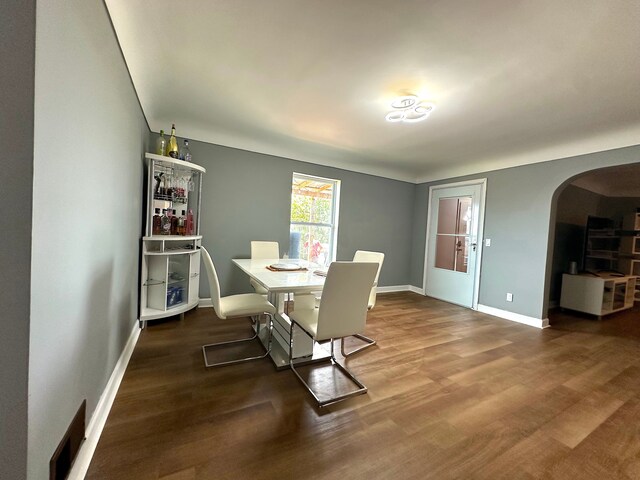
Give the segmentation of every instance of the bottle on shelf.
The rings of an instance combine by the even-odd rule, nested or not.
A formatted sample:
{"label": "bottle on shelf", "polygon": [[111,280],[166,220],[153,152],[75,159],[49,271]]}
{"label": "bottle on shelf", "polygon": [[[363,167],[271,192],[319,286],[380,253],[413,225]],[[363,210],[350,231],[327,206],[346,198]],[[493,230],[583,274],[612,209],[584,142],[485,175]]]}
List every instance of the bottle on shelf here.
{"label": "bottle on shelf", "polygon": [[182,215],[178,218],[177,233],[177,234],[182,236],[186,235],[186,227],[185,210],[182,210]]}
{"label": "bottle on shelf", "polygon": [[175,124],[172,124],[171,133],[167,146],[167,155],[177,160],[179,156],[178,144],[175,133]]}
{"label": "bottle on shelf", "polygon": [[164,130],[160,130],[160,134],[156,141],[156,154],[164,156],[166,156],[167,143],[164,134]]}
{"label": "bottle on shelf", "polygon": [[167,209],[162,209],[161,226],[161,234],[164,235],[168,235],[170,234],[171,226],[171,221],[167,214]]}
{"label": "bottle on shelf", "polygon": [[189,208],[188,213],[186,219],[186,234],[189,235],[193,235],[195,234],[194,225],[194,219],[193,210]]}
{"label": "bottle on shelf", "polygon": [[170,229],[171,235],[177,235],[178,222],[178,218],[176,215],[176,210],[174,209],[172,210],[171,221],[171,227]]}
{"label": "bottle on shelf", "polygon": [[155,208],[155,213],[153,217],[152,224],[152,233],[153,235],[157,235],[161,234],[162,230],[162,217],[160,214],[160,208]]}
{"label": "bottle on shelf", "polygon": [[180,150],[180,159],[191,163],[192,157],[189,147],[189,141],[188,139],[184,139],[184,144],[182,148]]}

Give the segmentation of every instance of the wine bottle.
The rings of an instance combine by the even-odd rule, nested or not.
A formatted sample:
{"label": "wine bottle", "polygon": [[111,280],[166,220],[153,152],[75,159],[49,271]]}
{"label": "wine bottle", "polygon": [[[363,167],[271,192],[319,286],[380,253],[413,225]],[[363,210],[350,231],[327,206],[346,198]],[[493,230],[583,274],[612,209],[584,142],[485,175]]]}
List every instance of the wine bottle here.
{"label": "wine bottle", "polygon": [[161,223],[161,234],[164,235],[168,235],[170,234],[171,226],[171,221],[169,217],[167,215],[167,210],[163,208],[162,212]]}
{"label": "wine bottle", "polygon": [[167,155],[177,160],[179,156],[178,143],[175,134],[175,124],[172,124],[171,133],[167,147]]}
{"label": "wine bottle", "polygon": [[195,235],[194,224],[194,217],[193,210],[189,208],[186,221],[186,229],[187,235]]}
{"label": "wine bottle", "polygon": [[182,236],[186,235],[186,227],[185,210],[182,210],[182,215],[178,218],[177,233],[177,234]]}
{"label": "wine bottle", "polygon": [[170,231],[171,235],[176,235],[179,233],[177,232],[178,226],[178,218],[176,215],[176,211],[174,208],[172,211]]}
{"label": "wine bottle", "polygon": [[155,213],[153,217],[152,229],[152,233],[153,235],[157,235],[161,234],[162,230],[162,218],[160,214],[160,208],[155,208]]}
{"label": "wine bottle", "polygon": [[166,156],[166,149],[167,145],[165,136],[164,135],[164,130],[160,130],[160,134],[156,141],[156,154],[164,156]]}

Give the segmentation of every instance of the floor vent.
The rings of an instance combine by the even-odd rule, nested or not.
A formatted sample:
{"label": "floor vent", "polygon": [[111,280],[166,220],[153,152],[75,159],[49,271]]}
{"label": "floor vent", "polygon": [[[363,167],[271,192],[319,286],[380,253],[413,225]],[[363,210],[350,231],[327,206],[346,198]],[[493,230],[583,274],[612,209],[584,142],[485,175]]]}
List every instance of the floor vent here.
{"label": "floor vent", "polygon": [[50,480],[64,480],[70,472],[74,460],[85,437],[86,401],[84,399],[79,409],[68,428],[50,461]]}

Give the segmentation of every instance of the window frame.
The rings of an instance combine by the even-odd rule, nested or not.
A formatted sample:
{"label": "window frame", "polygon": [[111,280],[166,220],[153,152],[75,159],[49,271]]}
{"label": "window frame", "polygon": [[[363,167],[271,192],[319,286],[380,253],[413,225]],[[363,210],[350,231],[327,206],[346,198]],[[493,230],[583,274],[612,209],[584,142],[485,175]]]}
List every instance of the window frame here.
{"label": "window frame", "polygon": [[[327,264],[336,260],[339,214],[340,192],[341,180],[294,172],[293,171],[290,186],[291,190],[290,195],[291,200],[289,216],[290,232],[293,226],[305,226],[328,227],[331,229],[330,233],[329,258],[325,260]],[[302,222],[292,221],[293,193],[293,183],[296,179],[312,181],[333,184],[333,193],[331,201],[331,223],[317,222]]]}

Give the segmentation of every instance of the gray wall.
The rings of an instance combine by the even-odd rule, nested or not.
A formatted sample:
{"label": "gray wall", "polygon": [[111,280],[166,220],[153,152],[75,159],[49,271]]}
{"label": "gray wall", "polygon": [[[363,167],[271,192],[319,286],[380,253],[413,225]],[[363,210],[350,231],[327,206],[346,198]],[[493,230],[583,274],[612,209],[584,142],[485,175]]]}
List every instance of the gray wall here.
{"label": "gray wall", "polygon": [[143,154],[149,131],[141,111],[104,4],[101,0],[38,2],[36,48],[33,223],[31,320],[29,369],[28,479],[48,479],[48,462],[83,399],[87,399],[87,415],[89,420],[137,321],[139,247],[141,217]]}
{"label": "gray wall", "polygon": [[25,0],[3,1],[2,8],[3,18],[0,30],[0,57],[2,61],[0,72],[0,129],[4,137],[2,153],[2,184],[0,188],[0,201],[3,206],[3,227],[0,231],[1,242],[0,255],[0,303],[2,310],[0,341],[0,479],[26,479],[27,457],[27,393],[28,377],[30,276],[32,190],[33,170],[33,107],[35,36],[35,1]]}
{"label": "gray wall", "polygon": [[[337,254],[339,260],[351,259],[358,248],[385,252],[385,260],[379,282],[381,286],[409,285],[412,220],[415,184],[383,178],[200,142],[190,141],[194,162],[208,169],[204,177],[201,228],[204,246],[211,252],[220,278],[223,295],[251,291],[247,276],[231,263],[231,258],[250,258],[250,240],[274,240],[280,243],[281,252],[288,252],[292,172],[338,179],[341,183]],[[200,297],[209,297],[208,284],[202,275]]]}
{"label": "gray wall", "polygon": [[[480,174],[417,185],[414,219],[411,283],[416,286],[423,286],[424,257],[429,186],[474,178],[487,178],[487,195],[484,237],[492,239],[492,246],[483,248],[479,303],[488,306],[540,319],[546,317],[555,228],[555,210],[558,187],[562,186],[581,173],[601,167],[640,162],[640,145],[624,148]],[[514,302],[506,302],[506,292],[513,292]]]}

